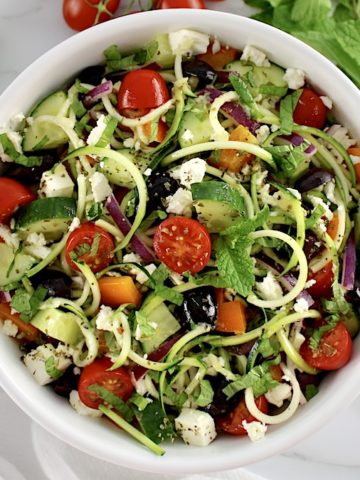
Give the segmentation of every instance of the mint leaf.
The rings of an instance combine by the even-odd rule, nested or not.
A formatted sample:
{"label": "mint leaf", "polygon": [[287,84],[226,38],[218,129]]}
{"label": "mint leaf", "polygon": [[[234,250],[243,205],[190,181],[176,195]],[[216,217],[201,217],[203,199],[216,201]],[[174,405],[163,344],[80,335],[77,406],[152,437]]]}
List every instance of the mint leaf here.
{"label": "mint leaf", "polygon": [[302,90],[298,90],[291,94],[287,96],[281,101],[280,106],[280,127],[284,134],[291,134],[293,130],[294,126],[293,118],[293,114],[302,92]]}
{"label": "mint leaf", "polygon": [[307,401],[311,400],[314,396],[316,396],[319,390],[317,386],[313,384],[307,384],[305,390],[305,397]]}
{"label": "mint leaf", "polygon": [[174,404],[180,410],[188,398],[188,396],[184,391],[179,394],[174,391],[169,384],[165,389],[165,394]]}
{"label": "mint leaf", "polygon": [[168,278],[170,274],[169,270],[164,264],[160,264],[160,265],[153,273],[149,278],[147,285],[154,289],[154,293],[162,297],[163,299],[168,301],[177,305],[181,305],[183,301],[183,295],[172,288],[165,286],[164,283]]}
{"label": "mint leaf", "polygon": [[304,152],[308,148],[309,144],[307,142],[303,142],[302,144],[296,147],[290,144],[288,145],[282,145],[266,147],[266,150],[270,152],[272,155],[277,167],[277,169],[287,177],[293,177],[302,166],[305,161],[307,161],[307,158]]}
{"label": "mint leaf", "polygon": [[304,29],[309,29],[315,24],[327,18],[330,11],[332,7],[332,0],[295,0],[292,8],[291,15],[292,20],[302,24]]}
{"label": "mint leaf", "polygon": [[237,75],[232,74],[228,77],[236,93],[238,94],[241,104],[249,109],[251,116],[256,119],[261,116],[259,112],[255,101],[245,81]]}
{"label": "mint leaf", "polygon": [[54,356],[50,356],[45,362],[45,366],[46,372],[49,376],[50,377],[55,380],[59,379],[63,374],[63,372],[57,369],[55,360]]}
{"label": "mint leaf", "polygon": [[139,230],[141,231],[145,231],[149,229],[157,220],[163,220],[168,217],[167,216],[166,212],[165,212],[161,210],[153,210],[149,215],[149,216],[144,219],[140,225]]}
{"label": "mint leaf", "polygon": [[155,332],[156,329],[152,326],[151,326],[146,317],[139,312],[136,312],[135,315],[137,326],[140,330],[141,334],[141,338],[151,337]]}
{"label": "mint leaf", "polygon": [[29,322],[35,314],[39,308],[41,304],[46,297],[47,293],[47,289],[43,287],[39,286],[33,294],[29,293],[26,289],[22,288],[18,288],[12,298],[11,303],[11,307],[20,313],[20,317],[24,322]]}
{"label": "mint leaf", "polygon": [[200,381],[200,393],[198,397],[196,399],[196,404],[200,407],[205,407],[212,403],[214,395],[214,391],[209,380],[204,379]]}
{"label": "mint leaf", "polygon": [[148,404],[145,409],[141,410],[134,408],[135,414],[138,422],[144,434],[155,443],[158,444],[169,439],[173,439],[175,435],[173,426],[170,420],[165,414],[159,401],[155,400]]}
{"label": "mint leaf", "polygon": [[12,159],[14,163],[19,164],[26,167],[32,167],[41,166],[43,160],[42,157],[36,156],[27,156],[18,152],[6,133],[2,133],[0,136],[0,143],[2,146],[4,153]]}
{"label": "mint leaf", "polygon": [[88,386],[88,390],[92,391],[108,404],[115,408],[121,415],[128,422],[132,421],[134,414],[131,408],[119,397],[107,389],[97,384],[93,384]]}
{"label": "mint leaf", "polygon": [[314,329],[310,338],[309,344],[311,349],[315,352],[319,349],[321,340],[324,334],[334,329],[340,319],[338,315],[333,315],[329,316],[325,319],[327,323],[318,328]]}
{"label": "mint leaf", "polygon": [[239,220],[222,232],[221,235],[232,237],[236,237],[243,236],[247,235],[263,225],[267,220],[269,216],[270,211],[268,206],[265,206],[255,217],[251,218],[244,218]]}
{"label": "mint leaf", "polygon": [[95,202],[97,203],[93,203],[86,212],[86,218],[89,220],[96,220],[100,218],[103,213],[103,206],[101,202]]}
{"label": "mint leaf", "polygon": [[251,387],[256,398],[257,397],[265,393],[269,390],[279,385],[278,381],[274,380],[269,370],[270,366],[275,365],[280,363],[280,356],[273,360],[265,362],[253,368],[245,375],[238,375],[235,381],[226,386],[223,391],[228,398],[230,398],[241,390]]}

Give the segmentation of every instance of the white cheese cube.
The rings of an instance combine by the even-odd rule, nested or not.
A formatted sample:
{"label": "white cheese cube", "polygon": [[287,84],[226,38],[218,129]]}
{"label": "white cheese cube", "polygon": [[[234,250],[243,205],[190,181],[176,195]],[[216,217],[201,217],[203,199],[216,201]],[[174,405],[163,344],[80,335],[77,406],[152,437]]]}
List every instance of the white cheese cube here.
{"label": "white cheese cube", "polygon": [[182,438],[186,444],[196,446],[207,446],[216,438],[217,434],[214,421],[212,417],[208,413],[190,408],[183,408],[179,416],[175,420],[175,427],[177,432]]}
{"label": "white cheese cube", "polygon": [[74,188],[74,184],[67,171],[63,164],[58,164],[53,171],[51,170],[44,172],[41,179],[39,192],[38,192],[41,197],[72,197]]}
{"label": "white cheese cube", "polygon": [[83,416],[97,417],[101,417],[102,416],[102,412],[96,409],[92,409],[87,406],[80,400],[79,396],[78,391],[74,390],[72,390],[69,397],[69,401],[71,405],[77,413]]}
{"label": "white cheese cube", "polygon": [[103,173],[95,172],[89,179],[91,186],[95,202],[101,202],[105,200],[112,192],[112,190],[106,177]]}
{"label": "white cheese cube", "polygon": [[180,183],[187,188],[191,189],[191,184],[201,182],[205,176],[207,163],[202,159],[198,158],[194,158],[182,164],[179,170],[179,175]]}
{"label": "white cheese cube", "polygon": [[72,362],[66,349],[65,350],[61,344],[56,348],[50,344],[44,344],[31,351],[31,352],[24,356],[24,363],[36,380],[41,385],[45,385],[55,380],[54,378],[50,376],[46,369],[46,361],[51,357],[53,357],[55,362],[54,367],[63,373],[72,363]]}

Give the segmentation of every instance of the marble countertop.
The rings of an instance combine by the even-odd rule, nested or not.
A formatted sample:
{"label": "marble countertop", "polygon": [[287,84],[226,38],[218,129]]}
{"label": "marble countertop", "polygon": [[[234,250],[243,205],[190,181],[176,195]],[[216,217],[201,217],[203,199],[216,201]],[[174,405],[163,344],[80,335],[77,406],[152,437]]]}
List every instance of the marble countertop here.
{"label": "marble countertop", "polygon": [[[133,480],[142,479],[144,474],[129,471],[94,459],[81,452],[70,447],[52,436],[30,420],[0,389],[0,480],[54,480],[127,479],[131,476]],[[360,397],[318,432],[285,453],[239,470],[204,476],[170,477],[185,480],[223,479],[228,480],[300,480],[306,479],[327,480],[358,480],[360,476],[360,460],[358,449],[360,442]],[[48,49],[75,33],[66,26],[62,18],[62,0],[0,0],[0,94],[23,69]],[[241,0],[226,0],[222,2],[209,4],[212,8],[245,15],[250,14],[250,9],[242,4]],[[145,475],[148,480],[164,480],[169,477],[158,475]],[[128,2],[123,0],[124,8]]]}

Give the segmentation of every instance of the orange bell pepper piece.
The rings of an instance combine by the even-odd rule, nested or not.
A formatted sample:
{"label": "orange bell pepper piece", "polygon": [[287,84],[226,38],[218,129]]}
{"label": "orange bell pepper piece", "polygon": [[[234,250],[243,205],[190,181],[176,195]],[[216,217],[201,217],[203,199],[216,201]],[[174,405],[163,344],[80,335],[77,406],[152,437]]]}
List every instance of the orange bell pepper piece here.
{"label": "orange bell pepper piece", "polygon": [[11,313],[11,307],[9,303],[0,303],[0,320],[4,321],[7,320],[11,320],[18,328],[19,332],[25,335],[23,339],[31,342],[35,342],[39,337],[39,330],[29,323],[24,322],[20,317],[20,314],[16,313]]}
{"label": "orange bell pepper piece", "polygon": [[218,313],[216,326],[216,330],[222,332],[239,334],[241,333],[245,333],[246,329],[246,309],[244,305],[240,300],[226,301],[224,299],[224,289],[217,289],[216,292],[218,307]]}
{"label": "orange bell pepper piece", "polygon": [[327,229],[327,234],[332,238],[330,239],[335,240],[338,231],[339,225],[339,217],[337,213],[334,213],[333,217],[329,223]]}
{"label": "orange bell pepper piece", "polygon": [[[232,149],[225,149],[220,152],[220,157],[219,162],[215,165],[220,169],[238,173],[242,168],[246,164],[253,160],[255,158],[253,154]],[[229,139],[231,141],[239,141],[247,143],[256,144],[258,143],[256,138],[245,126],[240,125],[231,132]]]}
{"label": "orange bell pepper piece", "polygon": [[123,304],[131,304],[139,307],[141,300],[141,295],[133,280],[130,276],[113,277],[105,276],[99,279],[99,285],[102,303],[113,308],[116,308]]}

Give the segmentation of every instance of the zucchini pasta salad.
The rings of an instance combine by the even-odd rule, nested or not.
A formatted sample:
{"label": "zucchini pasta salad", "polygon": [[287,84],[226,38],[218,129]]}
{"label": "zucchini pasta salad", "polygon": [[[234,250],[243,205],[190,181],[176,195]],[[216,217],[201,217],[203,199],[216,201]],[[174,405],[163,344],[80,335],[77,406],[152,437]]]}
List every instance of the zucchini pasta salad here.
{"label": "zucchini pasta salad", "polygon": [[356,257],[360,234],[360,147],[332,113],[332,99],[314,90],[301,69],[283,68],[271,62],[261,50],[248,44],[241,52],[204,33],[184,29],[168,34],[161,34],[138,50],[123,53],[115,44],[105,50],[103,64],[87,66],[63,87],[40,101],[27,115],[18,114],[0,129],[0,315],[3,333],[14,338],[22,352],[22,361],[36,381],[68,399],[78,414],[108,418],[157,455],[165,453],[160,444],[178,437],[189,445],[206,446],[221,434],[248,436],[252,441],[261,440],[271,425],[285,422],[321,389],[321,381],[328,372],[341,368],[351,359],[352,343],[359,330],[359,268]]}

